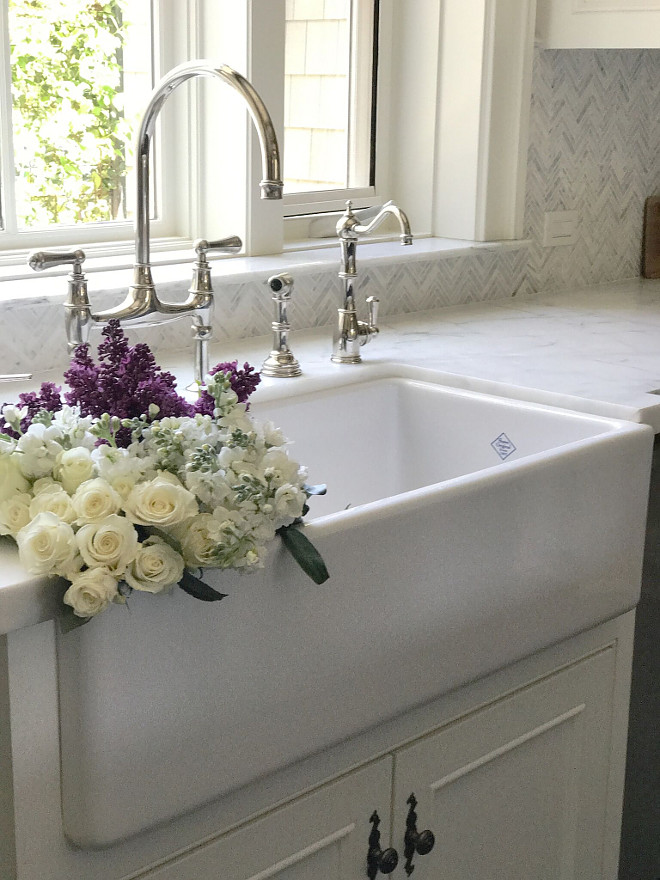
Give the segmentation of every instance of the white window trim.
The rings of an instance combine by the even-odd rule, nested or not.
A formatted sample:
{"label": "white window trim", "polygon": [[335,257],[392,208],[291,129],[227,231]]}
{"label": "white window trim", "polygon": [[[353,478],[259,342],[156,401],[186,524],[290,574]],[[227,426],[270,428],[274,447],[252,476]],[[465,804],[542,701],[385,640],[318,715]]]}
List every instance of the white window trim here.
{"label": "white window trim", "polygon": [[[380,69],[378,113],[378,200],[393,199],[408,213],[415,235],[481,241],[520,239],[522,232],[535,0],[381,0],[381,33],[386,45],[391,40],[390,64]],[[188,125],[175,127],[177,167],[187,162],[207,193],[217,184],[220,196],[203,199],[177,175],[180,187],[174,194],[175,203],[190,232],[182,236],[175,228],[165,242],[153,242],[153,249],[183,247],[195,236],[218,237],[235,232],[243,237],[248,255],[281,254],[284,244],[283,203],[260,201],[261,159],[253,127],[244,110],[220,83],[205,82],[202,88],[189,87]],[[228,42],[221,25],[224,3],[236,10],[235,0],[165,0],[178,23],[172,30],[175,42],[161,46],[161,58],[173,60],[162,72],[185,58],[205,57],[231,64],[247,75],[267,105],[281,143],[283,135],[283,83],[284,0],[244,0],[243,39]],[[127,241],[112,246],[109,251],[132,250],[132,231]],[[456,81],[470,100],[457,102]],[[361,206],[375,200],[366,194]],[[321,200],[317,208],[329,209]],[[180,27],[184,18],[191,27]]]}

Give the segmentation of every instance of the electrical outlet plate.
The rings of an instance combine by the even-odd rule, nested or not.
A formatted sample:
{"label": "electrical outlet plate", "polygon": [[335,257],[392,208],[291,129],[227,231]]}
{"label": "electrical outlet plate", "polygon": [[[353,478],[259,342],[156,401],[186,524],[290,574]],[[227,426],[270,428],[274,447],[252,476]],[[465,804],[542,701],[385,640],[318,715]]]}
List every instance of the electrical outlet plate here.
{"label": "electrical outlet plate", "polygon": [[544,217],[543,246],[548,247],[561,246],[574,244],[577,240],[578,218],[578,211],[556,211],[554,212],[545,212]]}

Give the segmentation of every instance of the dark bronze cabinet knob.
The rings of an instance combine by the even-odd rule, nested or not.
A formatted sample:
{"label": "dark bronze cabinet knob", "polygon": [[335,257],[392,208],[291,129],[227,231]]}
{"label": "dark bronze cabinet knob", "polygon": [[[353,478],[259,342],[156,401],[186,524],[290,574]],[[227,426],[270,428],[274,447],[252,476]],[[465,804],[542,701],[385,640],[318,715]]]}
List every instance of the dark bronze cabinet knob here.
{"label": "dark bronze cabinet knob", "polygon": [[417,817],[415,810],[417,803],[415,796],[411,794],[407,801],[409,805],[409,810],[406,822],[406,832],[404,838],[404,855],[406,860],[404,868],[409,877],[414,869],[413,859],[415,855],[424,856],[431,852],[435,843],[435,838],[433,832],[429,830],[418,832],[416,827]]}
{"label": "dark bronze cabinet knob", "polygon": [[383,874],[389,874],[393,872],[397,866],[398,862],[398,854],[396,850],[392,848],[381,849],[380,840],[380,832],[378,829],[380,822],[380,818],[375,810],[369,820],[372,826],[368,842],[369,847],[367,855],[367,875],[370,880],[374,880],[379,872]]}

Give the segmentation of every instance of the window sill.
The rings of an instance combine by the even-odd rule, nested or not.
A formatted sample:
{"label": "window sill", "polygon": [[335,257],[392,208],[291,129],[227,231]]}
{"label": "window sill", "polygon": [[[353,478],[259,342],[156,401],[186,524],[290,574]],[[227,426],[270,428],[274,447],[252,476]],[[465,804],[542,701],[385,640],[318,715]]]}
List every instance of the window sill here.
{"label": "window sill", "polygon": [[[215,284],[238,284],[285,271],[308,275],[333,270],[338,266],[339,249],[336,240],[310,241],[289,243],[283,254],[253,257],[211,257]],[[431,257],[447,259],[472,252],[511,250],[526,247],[531,243],[525,239],[487,242],[477,242],[440,238],[416,238],[412,247],[401,247],[397,237],[393,240],[368,240],[360,243],[358,256],[360,268],[398,262],[427,260]],[[38,276],[24,265],[0,267],[0,306],[32,299],[65,299],[67,267],[58,267]],[[111,295],[123,295],[131,281],[132,256],[119,255],[114,257],[94,258],[86,261],[84,268],[89,277],[90,298],[94,301],[95,292]],[[154,253],[152,261],[155,283],[167,287],[167,295],[185,294],[190,282],[193,257],[188,250]]]}

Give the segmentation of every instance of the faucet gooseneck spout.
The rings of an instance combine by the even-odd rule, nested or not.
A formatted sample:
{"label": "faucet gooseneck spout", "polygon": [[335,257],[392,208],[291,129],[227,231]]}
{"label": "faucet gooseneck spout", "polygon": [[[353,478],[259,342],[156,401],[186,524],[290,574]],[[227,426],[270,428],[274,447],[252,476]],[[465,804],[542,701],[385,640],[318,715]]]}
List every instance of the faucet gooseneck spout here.
{"label": "faucet gooseneck spout", "polygon": [[261,198],[266,199],[281,199],[283,187],[281,178],[279,149],[273,124],[266,107],[251,83],[231,67],[206,60],[194,60],[175,67],[160,81],[152,93],[142,119],[138,136],[136,177],[137,185],[135,232],[135,259],[132,284],[123,302],[119,306],[93,314],[87,292],[87,282],[81,268],[85,257],[83,250],[68,252],[32,252],[28,258],[29,265],[36,271],[59,265],[71,264],[65,323],[69,353],[88,339],[90,327],[114,319],[137,322],[149,315],[159,313],[170,319],[189,314],[193,317],[192,329],[195,342],[195,381],[200,384],[208,371],[207,344],[212,333],[211,318],[213,299],[209,265],[206,258],[208,252],[234,253],[241,250],[242,242],[236,235],[215,241],[197,240],[194,245],[197,258],[193,270],[193,281],[184,302],[169,302],[159,299],[153,282],[150,261],[150,223],[149,216],[150,150],[157,117],[168,97],[184,82],[197,77],[217,78],[235,89],[243,98],[257,131],[262,159]]}
{"label": "faucet gooseneck spout", "polygon": [[333,352],[331,358],[334,363],[355,364],[361,363],[360,347],[364,345],[380,331],[377,325],[379,300],[374,296],[367,297],[368,321],[358,320],[355,297],[354,284],[357,274],[356,259],[359,236],[373,233],[389,215],[395,217],[399,224],[401,232],[400,241],[402,245],[411,245],[413,240],[410,224],[406,213],[391,201],[384,204],[373,218],[367,224],[361,224],[352,209],[352,204],[350,200],[346,204],[346,210],[337,223],[336,230],[339,239],[341,251],[341,260],[339,276],[343,284],[343,304],[338,310],[338,320],[333,337]]}
{"label": "faucet gooseneck spout", "polygon": [[[96,322],[104,322],[114,317],[121,319],[139,318],[156,311],[172,315],[188,313],[191,309],[204,308],[206,304],[199,295],[191,294],[183,303],[165,303],[158,299],[152,278],[150,260],[150,221],[149,217],[150,191],[150,150],[157,118],[168,97],[184,82],[197,77],[217,78],[234,88],[244,99],[258,134],[262,157],[261,197],[265,199],[281,199],[283,185],[280,176],[280,162],[278,145],[273,123],[263,101],[248,80],[228,65],[218,65],[206,60],[198,60],[184,63],[174,68],[164,77],[153,91],[143,116],[138,136],[136,176],[137,188],[135,231],[135,259],[133,283],[124,302],[115,308],[94,316]],[[241,248],[240,240],[238,246],[215,249],[233,252]]]}

